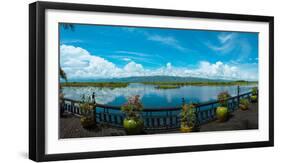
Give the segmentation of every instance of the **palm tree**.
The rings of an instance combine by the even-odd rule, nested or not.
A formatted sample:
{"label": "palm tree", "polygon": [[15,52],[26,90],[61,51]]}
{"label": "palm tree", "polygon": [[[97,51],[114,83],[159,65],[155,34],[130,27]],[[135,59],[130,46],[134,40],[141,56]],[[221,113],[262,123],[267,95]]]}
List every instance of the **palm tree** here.
{"label": "palm tree", "polygon": [[[62,85],[60,83],[59,85],[59,98],[60,108],[59,106],[60,110],[59,108],[60,112],[60,116],[62,117],[64,112],[64,108],[63,110],[61,106],[65,103],[64,102],[63,97],[64,99],[64,94],[62,89]],[[66,74],[60,66],[59,69],[59,74],[60,78],[64,79],[67,83],[67,78]]]}
{"label": "palm tree", "polygon": [[59,68],[59,72],[60,78],[65,79],[63,80],[67,81],[67,76],[63,69],[60,67]]}
{"label": "palm tree", "polygon": [[[66,30],[70,29],[70,30],[74,31],[74,27],[75,29],[74,24],[68,23],[62,23],[63,28]],[[60,67],[59,68],[59,72],[60,78],[64,79],[67,83],[67,76],[63,69]]]}
{"label": "palm tree", "polygon": [[71,29],[69,30],[74,31],[75,27],[74,28],[74,24],[68,23],[63,23],[62,25],[65,30]]}

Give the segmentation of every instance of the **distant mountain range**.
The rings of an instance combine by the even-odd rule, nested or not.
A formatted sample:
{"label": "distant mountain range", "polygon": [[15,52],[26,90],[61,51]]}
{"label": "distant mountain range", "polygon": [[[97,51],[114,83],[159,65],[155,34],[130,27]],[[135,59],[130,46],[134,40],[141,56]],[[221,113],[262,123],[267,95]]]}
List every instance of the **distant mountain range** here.
{"label": "distant mountain range", "polygon": [[137,77],[133,77],[115,78],[100,79],[96,79],[72,80],[69,81],[73,82],[131,82],[129,83],[138,82],[218,82],[229,81],[231,80],[216,79],[212,79],[193,77],[186,77],[168,76],[135,76]]}

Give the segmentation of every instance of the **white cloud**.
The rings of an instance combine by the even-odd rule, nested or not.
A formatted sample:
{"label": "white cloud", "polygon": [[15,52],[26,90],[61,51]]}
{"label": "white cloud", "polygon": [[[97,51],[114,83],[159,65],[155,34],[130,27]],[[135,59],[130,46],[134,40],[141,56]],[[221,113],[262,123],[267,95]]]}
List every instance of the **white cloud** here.
{"label": "white cloud", "polygon": [[154,33],[143,30],[139,30],[138,28],[128,27],[130,28],[125,27],[123,30],[131,33],[138,34],[145,36],[147,40],[154,41],[168,46],[176,49],[182,51],[191,50],[187,48],[183,46],[182,46],[178,40],[171,36],[162,35],[156,34],[152,34]]}
{"label": "white cloud", "polygon": [[150,55],[145,53],[135,52],[129,51],[125,51],[119,50],[121,51],[116,51],[116,53],[127,54],[134,55],[142,57],[152,56]]}
{"label": "white cloud", "polygon": [[122,30],[130,32],[135,32],[137,29],[138,28],[132,27],[121,27]]}
{"label": "white cloud", "polygon": [[93,78],[98,77],[107,76],[111,74],[118,74],[121,70],[120,68],[116,67],[113,63],[106,60],[100,57],[91,55],[90,54],[89,52],[79,47],[69,46],[65,45],[61,45],[60,48],[60,56],[61,54],[60,61],[61,67],[65,70],[69,78]]}
{"label": "white cloud", "polygon": [[249,80],[257,80],[257,71],[256,66],[250,65],[230,65],[219,61],[213,64],[209,62],[205,61],[200,62],[197,68],[190,69],[186,68],[180,68],[172,66],[172,63],[169,62],[162,66],[157,69],[147,69],[140,64],[136,62],[132,61],[128,58],[122,58],[129,62],[123,67],[118,67],[113,63],[105,59],[91,54],[87,51],[79,47],[70,46],[64,45],[60,45],[60,51],[61,55],[60,60],[61,67],[63,68],[67,75],[69,79],[83,79],[106,78],[138,76],[148,76],[159,75],[180,76],[184,77],[188,76],[217,79],[231,79],[236,80],[240,79]]}
{"label": "white cloud", "polygon": [[123,61],[131,61],[131,59],[126,57],[122,58]]}
{"label": "white cloud", "polygon": [[169,61],[166,65],[167,69],[172,69],[172,65]]}
{"label": "white cloud", "polygon": [[63,44],[67,44],[78,43],[82,43],[83,41],[84,40],[74,39],[69,39],[65,40],[62,40],[61,43]]}
{"label": "white cloud", "polygon": [[205,43],[208,48],[216,52],[215,53],[215,54],[222,55],[229,54],[227,53],[233,52],[238,53],[236,61],[239,62],[248,61],[252,50],[252,48],[249,42],[246,38],[240,38],[236,33],[232,33],[226,34],[227,33],[223,33],[219,35],[218,34],[218,39],[219,43],[213,43],[207,42]]}
{"label": "white cloud", "polygon": [[239,78],[239,73],[238,68],[234,66],[230,66],[227,64],[223,64],[223,63],[219,61],[214,64],[208,63],[210,62],[203,61],[199,63],[201,64],[200,65],[198,70],[197,70],[200,74],[204,74],[206,76],[210,78],[228,79],[235,79]]}
{"label": "white cloud", "polygon": [[150,58],[146,57],[137,56],[127,55],[118,55],[120,54],[116,55],[116,54],[114,55],[108,55],[107,57],[114,59],[118,59],[119,60],[128,62],[131,61],[137,62],[146,63],[153,65],[159,65],[158,63],[154,63]]}
{"label": "white cloud", "polygon": [[219,35],[218,36],[219,44],[215,44],[215,45],[208,42],[208,43],[205,44],[209,47],[209,48],[213,50],[224,54],[225,53],[227,53],[233,50],[238,43],[239,45],[239,42],[237,42],[236,43],[235,38],[238,36],[234,33],[227,34],[223,33]]}
{"label": "white cloud", "polygon": [[129,75],[125,75],[128,76],[132,76],[130,75],[135,74],[137,76],[144,76],[145,74],[145,72],[143,66],[140,64],[135,63],[135,62],[132,61],[130,62],[123,68],[125,73]]}
{"label": "white cloud", "polygon": [[224,43],[228,41],[233,39],[234,37],[235,39],[236,34],[234,33],[227,34],[223,33],[218,36],[218,37],[221,43]]}
{"label": "white cloud", "polygon": [[168,36],[152,35],[147,35],[147,39],[153,41],[159,42],[163,44],[168,45],[172,47],[182,51],[186,50],[187,49],[183,47],[179,44],[178,39],[177,41],[174,37]]}

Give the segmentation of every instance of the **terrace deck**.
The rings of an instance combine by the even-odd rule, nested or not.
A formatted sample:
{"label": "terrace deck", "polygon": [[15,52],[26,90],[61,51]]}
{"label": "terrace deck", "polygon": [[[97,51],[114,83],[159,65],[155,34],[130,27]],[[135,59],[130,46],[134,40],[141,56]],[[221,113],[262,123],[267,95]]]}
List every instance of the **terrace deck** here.
{"label": "terrace deck", "polygon": [[[99,124],[96,129],[90,130],[86,130],[81,126],[79,118],[74,116],[70,114],[65,115],[67,116],[60,118],[60,138],[79,138],[88,137],[111,136],[117,136],[126,135],[125,131],[121,128],[114,127],[104,124]],[[254,129],[258,129],[258,104],[250,104],[249,110],[245,111],[239,110],[239,109],[233,112],[228,120],[228,121],[222,123],[215,121],[204,124],[200,126],[200,132],[209,131],[220,131],[239,130]],[[170,130],[168,131],[158,131],[146,133],[143,134],[147,134],[170,133],[179,133],[179,130]]]}
{"label": "terrace deck", "polygon": [[217,121],[215,121],[201,125],[200,130],[200,132],[207,131],[218,131],[237,130],[256,129],[258,129],[258,107],[257,103],[253,104],[250,104],[249,110],[244,111],[239,109],[233,112],[228,120],[228,121],[222,123]]}

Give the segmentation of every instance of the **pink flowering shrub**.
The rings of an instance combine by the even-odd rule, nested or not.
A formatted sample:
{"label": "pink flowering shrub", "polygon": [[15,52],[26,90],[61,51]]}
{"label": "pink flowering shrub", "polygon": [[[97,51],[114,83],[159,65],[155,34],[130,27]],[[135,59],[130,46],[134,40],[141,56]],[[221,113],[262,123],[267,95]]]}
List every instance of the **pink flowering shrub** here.
{"label": "pink flowering shrub", "polygon": [[222,93],[218,94],[218,100],[220,104],[220,106],[227,107],[227,102],[228,98],[230,98],[231,97],[229,93],[226,91],[224,92],[220,92]]}
{"label": "pink flowering shrub", "polygon": [[126,103],[121,107],[121,111],[125,113],[127,118],[130,119],[138,119],[140,116],[141,112],[143,108],[143,107],[140,100],[140,96],[138,95],[134,96],[133,96],[128,99],[127,103]]}

